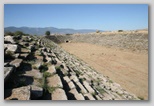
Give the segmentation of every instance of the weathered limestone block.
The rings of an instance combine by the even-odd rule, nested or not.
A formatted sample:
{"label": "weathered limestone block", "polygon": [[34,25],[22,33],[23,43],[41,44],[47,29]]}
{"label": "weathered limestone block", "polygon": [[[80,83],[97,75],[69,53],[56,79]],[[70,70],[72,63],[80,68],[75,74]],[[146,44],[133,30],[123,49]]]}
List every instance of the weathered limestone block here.
{"label": "weathered limestone block", "polygon": [[30,49],[25,48],[21,48],[21,52],[24,53],[30,53],[31,52]]}
{"label": "weathered limestone block", "polygon": [[75,87],[74,83],[71,81],[68,83],[69,89],[74,89]]}
{"label": "weathered limestone block", "polygon": [[47,63],[51,61],[51,58],[46,55],[46,58],[45,58],[47,61]]}
{"label": "weathered limestone block", "polygon": [[98,99],[96,100],[102,100],[98,95],[94,96]]}
{"label": "weathered limestone block", "polygon": [[50,65],[52,66],[49,66],[47,72],[51,73],[52,74],[56,74],[56,70],[54,65]]}
{"label": "weathered limestone block", "polygon": [[36,60],[35,64],[33,65],[37,68],[39,68],[43,63],[44,62],[40,60]]}
{"label": "weathered limestone block", "polygon": [[21,51],[18,45],[12,44],[4,44],[4,48],[7,48],[5,52],[8,52],[9,51],[13,53],[18,52],[20,52]]}
{"label": "weathered limestone block", "polygon": [[83,84],[90,94],[91,93],[95,93],[95,92],[89,84],[90,83],[88,83],[85,81],[83,81]]}
{"label": "weathered limestone block", "polygon": [[18,54],[20,55],[18,57],[22,59],[28,58],[26,57],[30,54],[25,53],[23,54]]}
{"label": "weathered limestone block", "polygon": [[105,93],[103,94],[103,98],[101,99],[106,100],[112,100],[112,98],[109,94]]}
{"label": "weathered limestone block", "polygon": [[84,97],[89,100],[97,100],[89,93],[85,94],[84,93]]}
{"label": "weathered limestone block", "polygon": [[80,82],[76,82],[76,83],[80,89],[80,92],[83,94],[87,93],[87,91]]}
{"label": "weathered limestone block", "polygon": [[76,75],[72,75],[71,77],[70,75],[70,79],[74,81],[75,82],[79,82],[79,80]]}
{"label": "weathered limestone block", "polygon": [[26,76],[30,76],[34,78],[38,78],[38,79],[43,77],[42,73],[38,70],[34,69],[30,70],[32,71],[26,71],[25,74],[22,75]]}
{"label": "weathered limestone block", "polygon": [[35,85],[31,85],[30,88],[31,86],[31,99],[35,100],[39,98],[43,95],[43,88],[39,87]]}
{"label": "weathered limestone block", "polygon": [[4,81],[6,82],[9,77],[13,71],[14,69],[14,67],[4,67]]}
{"label": "weathered limestone block", "polygon": [[23,60],[21,59],[16,59],[12,61],[8,64],[15,66],[17,69],[19,67]]}
{"label": "weathered limestone block", "polygon": [[12,93],[10,97],[5,98],[5,100],[30,100],[30,86],[23,86],[25,87],[16,88],[12,90]]}
{"label": "weathered limestone block", "polygon": [[68,76],[64,76],[66,77],[63,77],[64,81],[67,83],[69,83],[71,81]]}
{"label": "weathered limestone block", "polygon": [[76,89],[72,89],[68,92],[72,94],[73,94],[76,100],[85,100],[85,99],[82,94],[78,93]]}
{"label": "weathered limestone block", "polygon": [[4,42],[7,43],[15,43],[12,36],[5,36],[4,38]]}
{"label": "weathered limestone block", "polygon": [[60,69],[63,75],[67,76],[68,75],[68,71],[62,68]]}
{"label": "weathered limestone block", "polygon": [[63,86],[60,78],[56,73],[54,76],[50,77],[47,78],[48,86],[51,87],[58,87],[63,88]]}
{"label": "weathered limestone block", "polygon": [[64,90],[60,88],[57,88],[52,94],[52,100],[67,100],[67,98],[66,94]]}

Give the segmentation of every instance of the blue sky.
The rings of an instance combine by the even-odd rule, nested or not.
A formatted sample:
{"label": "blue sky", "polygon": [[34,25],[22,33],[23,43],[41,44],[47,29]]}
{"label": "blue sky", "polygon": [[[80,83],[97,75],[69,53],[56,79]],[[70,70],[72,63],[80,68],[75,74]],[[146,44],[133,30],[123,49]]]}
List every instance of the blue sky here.
{"label": "blue sky", "polygon": [[127,30],[140,29],[144,28],[148,28],[148,5],[146,4],[5,4],[4,7],[4,27],[14,26],[17,27],[27,26],[28,27],[52,27],[63,28],[84,29],[90,29],[109,30],[120,30],[118,29]]}

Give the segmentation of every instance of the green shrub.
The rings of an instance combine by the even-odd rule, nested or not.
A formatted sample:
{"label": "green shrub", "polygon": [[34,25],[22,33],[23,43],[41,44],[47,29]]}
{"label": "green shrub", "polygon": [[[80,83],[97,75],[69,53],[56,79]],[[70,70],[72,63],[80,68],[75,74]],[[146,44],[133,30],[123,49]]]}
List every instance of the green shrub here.
{"label": "green shrub", "polygon": [[16,35],[24,35],[24,33],[20,31],[17,31],[13,34]]}
{"label": "green shrub", "polygon": [[14,33],[10,32],[5,32],[5,35],[9,35],[14,36]]}
{"label": "green shrub", "polygon": [[51,76],[51,73],[47,72],[45,72],[42,74],[44,75],[42,76],[46,78]]}
{"label": "green shrub", "polygon": [[96,30],[96,33],[100,33],[100,31],[98,30]]}
{"label": "green shrub", "polygon": [[144,100],[144,98],[142,97],[137,97],[141,100]]}
{"label": "green shrub", "polygon": [[49,36],[50,35],[50,31],[46,31],[45,35]]}
{"label": "green shrub", "polygon": [[39,67],[40,72],[44,72],[48,70],[47,64],[44,64]]}
{"label": "green shrub", "polygon": [[123,32],[123,30],[118,30],[118,32]]}

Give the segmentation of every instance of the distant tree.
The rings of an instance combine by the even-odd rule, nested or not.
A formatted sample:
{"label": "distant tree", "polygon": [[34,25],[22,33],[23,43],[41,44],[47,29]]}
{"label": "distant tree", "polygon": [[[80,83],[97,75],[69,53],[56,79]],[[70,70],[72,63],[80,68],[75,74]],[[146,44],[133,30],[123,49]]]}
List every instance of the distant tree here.
{"label": "distant tree", "polygon": [[13,36],[15,34],[11,32],[5,32],[5,35],[9,35]]}
{"label": "distant tree", "polygon": [[50,31],[46,31],[45,35],[48,35],[46,36],[50,35]]}
{"label": "distant tree", "polygon": [[13,34],[16,35],[23,35],[25,34],[21,31],[17,31]]}
{"label": "distant tree", "polygon": [[118,30],[118,32],[123,32],[123,30]]}
{"label": "distant tree", "polygon": [[100,31],[98,30],[96,30],[96,33],[100,33]]}

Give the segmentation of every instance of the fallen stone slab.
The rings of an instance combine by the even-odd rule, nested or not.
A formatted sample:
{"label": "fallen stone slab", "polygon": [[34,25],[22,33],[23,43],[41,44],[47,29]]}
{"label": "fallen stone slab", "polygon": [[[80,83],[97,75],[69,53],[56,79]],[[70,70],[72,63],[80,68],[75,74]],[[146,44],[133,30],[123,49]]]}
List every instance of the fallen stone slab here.
{"label": "fallen stone slab", "polygon": [[85,81],[83,81],[83,84],[90,94],[91,93],[95,93],[95,92],[91,86],[89,85],[90,84]]}
{"label": "fallen stone slab", "polygon": [[60,88],[58,88],[51,94],[52,96],[52,100],[67,100],[67,98],[66,94],[64,90]]}
{"label": "fallen stone slab", "polygon": [[84,93],[84,97],[88,100],[97,100],[89,93],[85,94]]}
{"label": "fallen stone slab", "polygon": [[31,99],[34,100],[38,99],[43,96],[43,88],[39,87],[35,85],[34,85],[29,86],[31,87]]}
{"label": "fallen stone slab", "polygon": [[20,66],[23,60],[21,59],[16,59],[14,60],[9,63],[11,66],[15,66],[17,68]]}
{"label": "fallen stone slab", "polygon": [[4,81],[6,82],[13,71],[14,69],[14,67],[4,67]]}
{"label": "fallen stone slab", "polygon": [[10,96],[4,99],[7,100],[30,100],[30,86],[23,86],[25,87],[21,87],[13,89],[12,88],[12,92],[11,96]]}
{"label": "fallen stone slab", "polygon": [[79,92],[75,89],[72,89],[68,92],[72,94],[73,94],[76,100],[85,100],[85,99],[82,94],[78,93]]}
{"label": "fallen stone slab", "polygon": [[51,87],[58,87],[63,88],[63,87],[60,77],[56,74],[51,77],[49,77],[47,78],[48,86]]}

